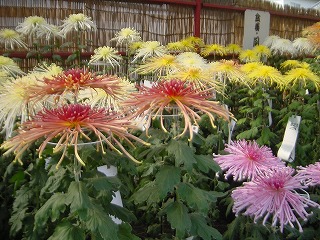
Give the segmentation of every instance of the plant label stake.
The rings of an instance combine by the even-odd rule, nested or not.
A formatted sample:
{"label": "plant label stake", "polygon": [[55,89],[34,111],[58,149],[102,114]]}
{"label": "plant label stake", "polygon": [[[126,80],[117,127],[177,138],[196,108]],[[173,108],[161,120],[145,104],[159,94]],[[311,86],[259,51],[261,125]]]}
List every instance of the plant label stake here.
{"label": "plant label stake", "polygon": [[284,135],[283,141],[278,151],[278,152],[277,156],[283,160],[289,162],[293,162],[295,158],[295,148],[299,130],[299,126],[301,121],[301,116],[298,116],[294,115],[289,118]]}

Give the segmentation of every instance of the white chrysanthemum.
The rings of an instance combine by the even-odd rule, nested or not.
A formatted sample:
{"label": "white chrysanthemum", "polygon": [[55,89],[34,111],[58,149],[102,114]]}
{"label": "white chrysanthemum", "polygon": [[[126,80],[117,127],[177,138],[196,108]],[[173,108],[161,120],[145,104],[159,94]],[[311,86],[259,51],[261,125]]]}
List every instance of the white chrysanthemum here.
{"label": "white chrysanthemum", "polygon": [[123,44],[129,44],[135,42],[137,42],[141,41],[140,33],[138,32],[133,28],[122,28],[122,29],[114,35],[116,36],[109,41],[117,41],[117,46]]}
{"label": "white chrysanthemum", "polygon": [[35,67],[34,68],[32,72],[31,70],[31,73],[36,74],[42,74],[41,77],[42,78],[51,78],[52,76],[56,76],[63,72],[63,68],[59,66],[54,63],[53,63],[49,65],[45,63],[42,63]]}
{"label": "white chrysanthemum", "polygon": [[16,26],[16,31],[22,34],[27,35],[37,35],[40,33],[38,32],[43,32],[52,31],[52,25],[48,24],[46,20],[42,17],[36,16],[31,16],[26,18],[25,18],[24,22],[18,24],[17,28]]}
{"label": "white chrysanthemum", "polygon": [[9,72],[3,71],[5,70],[0,70],[0,82],[4,82],[8,80],[9,78],[10,80],[10,77],[8,73]]}
{"label": "white chrysanthemum", "polygon": [[95,63],[101,61],[104,63],[109,64],[113,67],[116,65],[120,66],[119,61],[123,60],[122,59],[121,55],[119,55],[118,50],[117,52],[114,48],[107,46],[102,46],[104,47],[100,47],[94,50],[94,55],[92,55],[90,60],[89,63]]}
{"label": "white chrysanthemum", "polygon": [[0,30],[0,42],[3,43],[4,43],[5,49],[11,48],[13,50],[16,46],[18,47],[27,48],[27,46],[23,41],[21,38],[21,37],[17,31],[10,29],[5,28],[5,29]]}
{"label": "white chrysanthemum", "polygon": [[167,52],[167,48],[166,50],[165,46],[161,45],[159,41],[147,41],[142,44],[141,48],[138,49],[136,53],[132,62],[134,62],[140,58],[141,58],[142,63],[143,62],[147,59],[151,57],[155,57],[157,56],[159,57],[165,55]]}
{"label": "white chrysanthemum", "polygon": [[112,96],[105,91],[105,90],[98,88],[88,88],[84,89],[79,92],[78,99],[82,102],[84,102],[90,105],[91,107],[106,108],[112,109],[117,111],[120,110],[122,101],[126,100],[130,94],[131,93],[137,91],[135,86],[136,85],[131,82],[125,79],[121,78],[119,78],[119,85],[120,89]]}
{"label": "white chrysanthemum", "polygon": [[83,13],[79,13],[77,14],[70,14],[67,18],[63,20],[63,24],[61,27],[61,29],[60,34],[65,35],[70,32],[73,31],[77,31],[96,30],[96,24],[90,19],[92,18],[85,15]]}
{"label": "white chrysanthemum", "polygon": [[42,29],[38,29],[36,33],[38,38],[46,37],[44,38],[47,40],[48,40],[55,37],[64,37],[60,32],[60,31],[59,27],[51,24],[49,24],[49,29],[45,30],[45,31]]}
{"label": "white chrysanthemum", "polygon": [[182,67],[191,68],[202,68],[202,69],[206,67],[207,62],[203,57],[198,54],[194,52],[185,52],[177,55],[176,60]]}
{"label": "white chrysanthemum", "polygon": [[264,41],[262,44],[263,45],[264,45],[270,48],[274,43],[276,41],[280,39],[280,37],[276,35],[270,35],[272,36],[268,36]]}
{"label": "white chrysanthemum", "polygon": [[296,38],[293,42],[293,46],[297,51],[298,53],[308,55],[314,53],[315,49],[316,49],[314,45],[312,43],[308,38],[304,38],[300,37],[302,38]]}
{"label": "white chrysanthemum", "polygon": [[0,71],[4,71],[8,73],[13,76],[21,75],[25,74],[24,73],[19,67],[12,59],[8,57],[0,56]]}
{"label": "white chrysanthemum", "polygon": [[270,48],[270,49],[273,54],[277,54],[281,55],[288,54],[294,55],[296,54],[296,50],[293,45],[293,43],[291,40],[282,38],[278,38],[280,39],[275,40]]}

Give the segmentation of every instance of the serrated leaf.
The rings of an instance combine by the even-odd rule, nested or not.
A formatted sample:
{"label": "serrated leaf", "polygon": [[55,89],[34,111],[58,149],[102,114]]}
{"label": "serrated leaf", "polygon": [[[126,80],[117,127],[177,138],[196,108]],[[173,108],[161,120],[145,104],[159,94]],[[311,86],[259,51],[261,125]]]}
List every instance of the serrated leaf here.
{"label": "serrated leaf", "polygon": [[205,173],[208,173],[209,171],[210,170],[214,170],[212,171],[219,172],[221,170],[220,166],[214,161],[212,156],[210,155],[196,155],[194,156],[197,162],[196,167],[200,170]]}
{"label": "serrated leaf", "polygon": [[82,240],[86,239],[84,231],[80,228],[71,224],[70,222],[63,222],[57,226],[52,236],[49,237],[48,240]]}
{"label": "serrated leaf", "polygon": [[62,183],[65,179],[66,169],[61,167],[62,168],[57,169],[53,166],[50,171],[51,176],[49,176],[44,187],[41,189],[40,193],[40,197],[44,195],[43,194],[47,193],[51,193],[56,192],[56,191],[62,184]]}
{"label": "serrated leaf", "polygon": [[123,220],[124,222],[128,222],[135,221],[136,219],[136,217],[132,212],[125,208],[121,206],[119,206],[115,204],[110,204],[110,206],[108,208],[108,213],[113,216],[114,216],[119,219]]}
{"label": "serrated leaf", "polygon": [[159,195],[161,199],[162,199],[167,196],[167,193],[172,191],[174,188],[174,186],[180,182],[181,172],[180,168],[179,168],[172,166],[168,166],[164,165],[159,171],[156,175],[155,178],[155,184],[159,192]]}
{"label": "serrated leaf", "polygon": [[53,54],[52,57],[53,60],[56,61],[60,61],[58,62],[62,61],[62,60],[61,56],[57,54]]}
{"label": "serrated leaf", "polygon": [[66,198],[66,204],[69,205],[70,203],[70,212],[73,213],[79,210],[84,210],[90,208],[92,205],[88,195],[87,189],[84,183],[83,182],[79,182],[73,181],[75,182],[71,182],[69,187],[68,190]]}
{"label": "serrated leaf", "polygon": [[23,224],[23,220],[26,218],[27,214],[28,213],[26,213],[28,209],[27,207],[25,208],[19,209],[19,211],[14,211],[11,215],[10,220],[9,218],[9,222],[11,225],[10,230],[10,234],[11,236],[15,236],[22,228]]}
{"label": "serrated leaf", "polygon": [[118,230],[118,226],[117,225],[105,211],[103,208],[97,205],[94,205],[93,207],[88,210],[88,217],[86,221],[85,222],[88,228],[89,229],[94,232],[98,232],[102,238],[102,239],[107,240],[117,240],[119,239],[117,235]]}
{"label": "serrated leaf", "polygon": [[196,213],[192,213],[191,215],[190,213],[191,224],[192,222],[191,229],[191,234],[194,235],[201,237],[201,239],[206,240],[210,240],[214,239],[218,240],[222,240],[222,236],[220,232],[216,229],[208,225],[207,224],[206,219],[201,215]]}
{"label": "serrated leaf", "polygon": [[180,238],[184,236],[185,232],[190,230],[191,226],[191,222],[187,207],[182,203],[180,202],[172,202],[172,203],[168,205],[165,209],[167,215],[167,219],[171,225],[172,228],[176,229],[176,236]]}
{"label": "serrated leaf", "polygon": [[242,119],[237,119],[236,123],[238,124],[236,125],[241,125],[245,123],[247,120],[247,118],[240,118]]}
{"label": "serrated leaf", "polygon": [[194,157],[194,151],[184,142],[176,140],[171,140],[167,148],[168,153],[174,155],[175,157],[175,164],[178,168],[179,167],[183,165],[187,170],[192,170],[193,166],[196,162],[196,160]]}
{"label": "serrated leaf", "polygon": [[131,233],[132,231],[132,230],[131,226],[127,223],[123,223],[119,225],[119,239],[124,240],[140,240],[140,238],[136,236]]}
{"label": "serrated leaf", "polygon": [[88,177],[87,182],[93,186],[97,191],[101,191],[103,190],[111,192],[115,190],[117,190],[121,183],[119,179],[116,177],[111,177],[101,176],[97,176],[99,177],[89,178]]}
{"label": "serrated leaf", "polygon": [[46,225],[49,218],[50,216],[52,222],[56,221],[59,217],[61,212],[65,211],[66,207],[65,200],[66,202],[66,195],[63,193],[55,193],[48,199],[36,213],[35,216],[35,228],[42,227]]}
{"label": "serrated leaf", "polygon": [[150,182],[145,185],[137,191],[131,196],[132,200],[137,204],[145,202],[149,203],[147,204],[149,205],[156,202],[160,201],[159,192],[156,186],[154,181],[152,182]]}

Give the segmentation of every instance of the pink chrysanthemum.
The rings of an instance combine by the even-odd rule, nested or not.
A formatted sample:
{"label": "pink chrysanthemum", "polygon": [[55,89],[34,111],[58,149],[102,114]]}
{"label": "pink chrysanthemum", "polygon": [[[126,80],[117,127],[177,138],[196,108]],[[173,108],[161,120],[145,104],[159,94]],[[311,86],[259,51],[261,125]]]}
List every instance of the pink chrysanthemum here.
{"label": "pink chrysanthemum", "polygon": [[[282,232],[285,225],[289,225],[294,228],[294,223],[298,224],[299,232],[303,231],[298,218],[305,221],[310,215],[305,208],[310,207],[320,207],[320,205],[307,198],[303,187],[297,177],[292,175],[295,170],[289,167],[284,167],[282,168],[276,168],[262,172],[251,182],[245,182],[243,186],[236,188],[231,195],[234,201],[233,212],[235,212],[236,216],[243,212],[243,214],[254,218],[254,222],[256,222],[261,218],[263,218],[262,224],[265,225],[268,218],[272,216],[272,226],[280,225],[280,231]],[[301,195],[297,192],[302,191]]]}
{"label": "pink chrysanthemum", "polygon": [[299,167],[297,176],[301,179],[302,183],[303,183],[308,186],[312,186],[319,185],[320,183],[320,162],[316,162],[318,163],[308,165],[307,167]]}
{"label": "pink chrysanthemum", "polygon": [[92,133],[101,145],[103,153],[103,141],[112,149],[121,154],[123,153],[133,161],[137,162],[125,149],[118,139],[123,139],[131,145],[133,145],[130,139],[146,143],[128,132],[127,129],[133,127],[128,119],[124,118],[112,111],[102,108],[91,108],[90,106],[78,104],[72,105],[67,105],[54,109],[45,109],[34,116],[33,120],[28,121],[23,123],[18,135],[4,142],[1,147],[7,150],[4,154],[8,154],[12,152],[17,156],[14,158],[22,164],[21,157],[24,152],[31,144],[40,139],[44,139],[39,148],[39,157],[50,141],[57,140],[53,152],[63,152],[59,162],[57,166],[59,166],[64,158],[68,147],[73,145],[75,158],[83,165],[85,164],[78,154],[78,148],[79,140],[92,141],[88,135]]}
{"label": "pink chrysanthemum", "polygon": [[65,94],[67,92],[72,92],[76,97],[78,93],[81,89],[92,88],[96,88],[103,89],[107,94],[111,96],[118,95],[122,90],[122,86],[118,77],[116,76],[100,75],[98,76],[91,72],[87,70],[83,69],[70,69],[66,70],[60,74],[51,78],[44,78],[38,86],[32,88],[31,91],[33,92],[34,98],[38,99],[40,98],[44,98],[51,95],[57,95],[57,96]]}
{"label": "pink chrysanthemum", "polygon": [[151,88],[143,86],[139,86],[139,93],[131,93],[131,98],[127,100],[122,104],[130,109],[130,114],[133,118],[140,117],[147,117],[147,128],[149,127],[152,118],[160,117],[160,122],[163,130],[167,131],[165,127],[163,118],[165,110],[169,108],[174,108],[182,115],[184,122],[184,130],[175,137],[179,137],[185,134],[189,129],[189,141],[193,136],[192,124],[197,124],[197,122],[200,118],[200,112],[209,116],[212,125],[214,126],[214,114],[215,114],[228,120],[231,114],[217,101],[208,100],[213,97],[213,89],[201,90],[192,84],[181,81],[181,80],[172,79],[168,81],[160,81],[153,84]]}
{"label": "pink chrysanthemum", "polygon": [[265,146],[260,146],[254,141],[239,140],[226,145],[225,151],[229,153],[228,155],[214,155],[214,159],[220,166],[222,170],[227,170],[225,174],[225,178],[232,176],[235,181],[240,181],[248,179],[254,179],[261,171],[269,169],[272,167],[284,167],[284,163],[278,158],[273,155],[272,151],[269,147]]}

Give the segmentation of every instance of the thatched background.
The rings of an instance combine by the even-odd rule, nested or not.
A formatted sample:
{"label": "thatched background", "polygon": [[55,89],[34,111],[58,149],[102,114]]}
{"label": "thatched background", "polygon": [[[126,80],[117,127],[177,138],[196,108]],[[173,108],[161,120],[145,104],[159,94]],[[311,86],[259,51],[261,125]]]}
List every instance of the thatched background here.
{"label": "thatched background", "polygon": [[[110,46],[116,46],[110,40],[121,28],[132,27],[139,31],[144,41],[151,40],[155,40],[159,41],[163,44],[176,41],[189,36],[192,36],[194,32],[194,11],[196,0],[189,0],[179,1],[189,3],[188,5],[178,4],[169,4],[167,0],[162,5],[160,0],[147,1],[129,0],[115,1],[103,0],[26,0],[22,1],[18,0],[0,0],[0,28],[14,28],[28,16],[36,15],[45,17],[50,24],[61,25],[63,20],[70,14],[82,12],[91,17],[96,23],[99,29],[95,32],[88,33],[82,37],[93,41],[89,43],[86,52],[92,52],[96,47],[105,45]],[[202,0],[200,27],[200,36],[206,44],[217,43],[223,45],[234,43],[242,45],[242,41],[244,28],[244,10],[247,8],[267,11],[271,12],[270,35],[275,35],[292,40],[301,36],[301,30],[320,20],[320,16],[319,11],[312,10],[298,9],[287,7],[281,9],[275,5],[268,2],[253,0]],[[66,39],[61,40],[62,43],[73,39],[71,35]],[[34,39],[25,39],[31,47]],[[72,48],[66,49],[56,49],[56,51],[72,51]],[[31,60],[24,66],[32,64]],[[225,9],[226,6],[232,9]],[[1,51],[5,50],[0,48]],[[289,16],[283,14],[289,14]]]}

